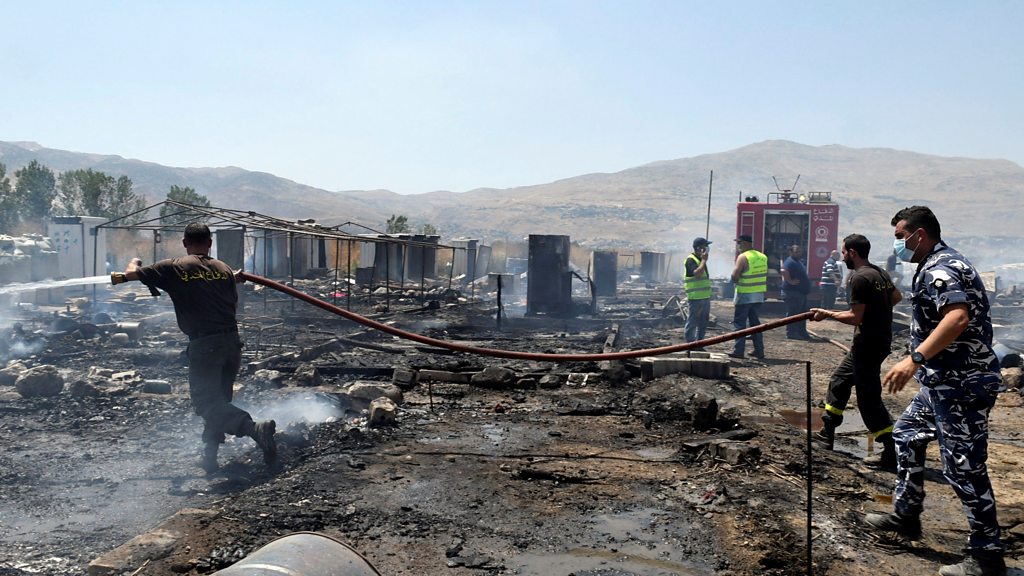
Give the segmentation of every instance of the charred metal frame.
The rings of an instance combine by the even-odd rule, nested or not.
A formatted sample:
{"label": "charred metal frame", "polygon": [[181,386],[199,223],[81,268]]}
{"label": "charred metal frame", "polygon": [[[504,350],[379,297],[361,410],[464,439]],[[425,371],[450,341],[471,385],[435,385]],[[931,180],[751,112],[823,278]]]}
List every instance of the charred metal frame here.
{"label": "charred metal frame", "polygon": [[[241,230],[243,242],[243,267],[245,254],[256,254],[259,235],[265,240],[283,236],[288,236],[287,264],[289,281],[294,285],[293,247],[295,237],[335,241],[334,286],[331,299],[336,301],[341,243],[347,242],[346,274],[352,278],[351,249],[355,242],[386,246],[420,247],[424,255],[426,249],[451,249],[453,256],[459,248],[438,243],[421,242],[384,233],[351,221],[329,227],[317,224],[311,219],[287,220],[250,211],[193,205],[172,200],[167,200],[100,224],[96,228],[152,231],[154,235],[154,254],[156,254],[157,235],[166,232],[182,233],[189,223],[204,222],[213,230]],[[176,208],[169,216],[183,218],[174,224],[163,223],[159,215],[132,223],[131,219],[139,215],[158,214],[165,205]],[[387,261],[383,284],[385,288],[385,305],[389,310],[391,292],[390,263]],[[409,251],[403,248],[403,264],[398,290],[404,290],[406,260]],[[421,266],[420,288],[421,298],[425,295],[425,272]],[[370,300],[377,281],[375,268],[370,283]],[[351,286],[346,287],[346,307],[351,308]],[[98,234],[94,238],[93,255],[95,264],[98,251]],[[361,233],[347,232],[344,228],[361,229]],[[390,249],[385,248],[385,258],[389,258]],[[451,289],[451,277],[447,286]],[[251,242],[252,252],[247,249]]]}

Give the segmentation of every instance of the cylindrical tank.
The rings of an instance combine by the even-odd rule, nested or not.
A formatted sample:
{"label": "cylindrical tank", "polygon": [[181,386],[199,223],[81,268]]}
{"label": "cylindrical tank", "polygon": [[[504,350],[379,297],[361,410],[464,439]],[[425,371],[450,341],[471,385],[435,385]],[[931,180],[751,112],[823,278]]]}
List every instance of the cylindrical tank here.
{"label": "cylindrical tank", "polygon": [[315,532],[297,532],[272,541],[231,566],[213,573],[217,576],[380,576],[379,572],[364,558],[349,546],[327,535]]}

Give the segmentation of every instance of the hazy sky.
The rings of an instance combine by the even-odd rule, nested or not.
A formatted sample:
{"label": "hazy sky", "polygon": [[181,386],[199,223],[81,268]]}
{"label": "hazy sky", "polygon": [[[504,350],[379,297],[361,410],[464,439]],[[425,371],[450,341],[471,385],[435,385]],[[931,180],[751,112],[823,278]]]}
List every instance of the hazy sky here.
{"label": "hazy sky", "polygon": [[592,172],[612,172],[650,162],[724,151],[773,138],[808,144],[895,148],[937,155],[1008,159],[1024,165],[1024,1],[863,1],[831,2],[717,1],[545,1],[175,2],[36,1],[7,6],[0,32],[0,141],[34,141],[51,148],[124,156],[172,166],[235,166],[266,172],[330,190],[385,188],[405,193],[536,184]]}

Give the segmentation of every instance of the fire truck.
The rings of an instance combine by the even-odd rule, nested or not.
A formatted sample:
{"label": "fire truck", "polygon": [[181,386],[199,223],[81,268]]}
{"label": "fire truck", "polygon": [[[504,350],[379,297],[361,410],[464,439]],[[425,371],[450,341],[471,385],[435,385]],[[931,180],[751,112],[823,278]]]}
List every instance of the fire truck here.
{"label": "fire truck", "polygon": [[768,193],[766,202],[755,196],[742,197],[737,204],[736,236],[747,234],[751,236],[754,248],[766,254],[769,262],[768,290],[766,297],[779,298],[782,279],[779,269],[789,254],[789,247],[795,244],[800,246],[812,285],[809,301],[816,302],[820,300],[819,284],[823,264],[832,250],[838,250],[840,242],[838,235],[839,215],[839,206],[833,201],[831,192],[817,192],[797,193],[793,191],[797,182],[789,189],[780,189],[776,181],[777,192]]}

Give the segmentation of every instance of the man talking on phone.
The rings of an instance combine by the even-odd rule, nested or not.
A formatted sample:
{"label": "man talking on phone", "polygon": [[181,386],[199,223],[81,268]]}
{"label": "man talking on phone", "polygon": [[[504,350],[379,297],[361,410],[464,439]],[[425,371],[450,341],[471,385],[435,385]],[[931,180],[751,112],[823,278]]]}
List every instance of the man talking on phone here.
{"label": "man talking on phone", "polygon": [[702,237],[697,237],[693,242],[693,251],[685,260],[684,285],[689,305],[685,326],[685,338],[687,342],[691,342],[704,339],[705,332],[709,317],[712,288],[707,264],[710,242]]}

